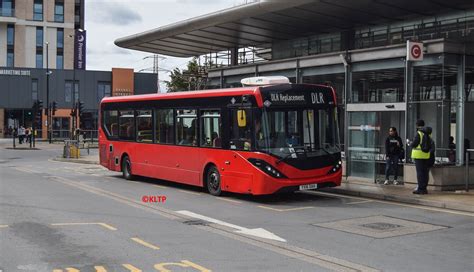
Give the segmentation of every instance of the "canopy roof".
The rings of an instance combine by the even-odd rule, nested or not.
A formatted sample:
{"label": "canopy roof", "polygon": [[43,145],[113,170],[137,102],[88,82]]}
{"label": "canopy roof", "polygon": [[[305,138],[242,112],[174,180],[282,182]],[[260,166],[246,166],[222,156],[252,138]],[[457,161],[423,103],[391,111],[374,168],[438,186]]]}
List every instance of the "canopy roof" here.
{"label": "canopy roof", "polygon": [[164,26],[144,32],[118,39],[114,43],[120,47],[171,56],[182,57],[190,57],[232,49],[252,46],[265,48],[278,41],[287,40],[314,35],[349,30],[359,27],[381,25],[409,19],[433,16],[441,12],[460,11],[474,8],[474,1],[468,0],[333,0],[264,0],[230,8]]}

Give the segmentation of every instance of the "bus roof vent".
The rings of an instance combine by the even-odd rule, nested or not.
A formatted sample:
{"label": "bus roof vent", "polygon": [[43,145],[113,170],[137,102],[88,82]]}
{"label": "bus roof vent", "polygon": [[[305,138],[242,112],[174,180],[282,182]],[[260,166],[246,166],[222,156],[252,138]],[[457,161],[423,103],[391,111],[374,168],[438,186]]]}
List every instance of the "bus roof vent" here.
{"label": "bus roof vent", "polygon": [[268,76],[264,77],[251,77],[242,79],[241,82],[243,86],[257,86],[266,85],[285,84],[289,84],[290,82],[288,78],[284,76]]}

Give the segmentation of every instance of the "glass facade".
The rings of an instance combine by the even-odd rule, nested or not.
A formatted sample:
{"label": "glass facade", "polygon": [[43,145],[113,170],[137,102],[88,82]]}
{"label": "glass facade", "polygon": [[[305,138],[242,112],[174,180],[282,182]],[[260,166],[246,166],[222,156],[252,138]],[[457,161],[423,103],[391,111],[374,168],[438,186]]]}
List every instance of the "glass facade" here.
{"label": "glass facade", "polygon": [[109,82],[99,82],[97,86],[97,102],[100,103],[100,102],[104,97],[108,97],[111,96],[111,83]]}
{"label": "glass facade", "polygon": [[0,3],[0,16],[9,17],[14,17],[15,15],[15,11],[14,0],[1,0]]}
{"label": "glass facade", "polygon": [[54,21],[56,22],[60,22],[60,23],[64,22],[64,1],[62,0],[55,0],[55,5],[54,12],[55,10],[54,17]]}

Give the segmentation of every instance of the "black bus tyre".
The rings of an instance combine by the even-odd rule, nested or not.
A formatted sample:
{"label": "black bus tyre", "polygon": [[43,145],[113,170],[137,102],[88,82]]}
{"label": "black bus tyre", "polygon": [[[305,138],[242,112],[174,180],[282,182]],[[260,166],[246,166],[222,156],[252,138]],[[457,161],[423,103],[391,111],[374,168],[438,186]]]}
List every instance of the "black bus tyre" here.
{"label": "black bus tyre", "polygon": [[210,166],[206,174],[206,186],[208,191],[211,195],[218,196],[222,194],[221,183],[221,177],[219,172],[216,166],[212,165],[213,166]]}
{"label": "black bus tyre", "polygon": [[123,178],[127,180],[132,180],[133,178],[131,166],[131,162],[128,156],[124,156],[124,157],[122,160],[122,164],[121,166]]}

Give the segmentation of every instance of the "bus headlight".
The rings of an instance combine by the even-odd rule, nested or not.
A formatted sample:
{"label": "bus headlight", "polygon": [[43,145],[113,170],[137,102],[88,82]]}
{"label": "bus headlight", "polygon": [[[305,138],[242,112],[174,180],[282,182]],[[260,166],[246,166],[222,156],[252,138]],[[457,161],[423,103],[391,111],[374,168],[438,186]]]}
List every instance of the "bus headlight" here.
{"label": "bus headlight", "polygon": [[262,160],[253,158],[248,159],[249,163],[250,162],[258,168],[260,169],[267,174],[275,178],[287,178],[286,176],[281,173],[276,169],[272,166],[266,162]]}
{"label": "bus headlight", "polygon": [[338,172],[341,168],[342,170],[342,161],[340,160],[331,168],[332,169],[328,171],[328,174],[332,174]]}

